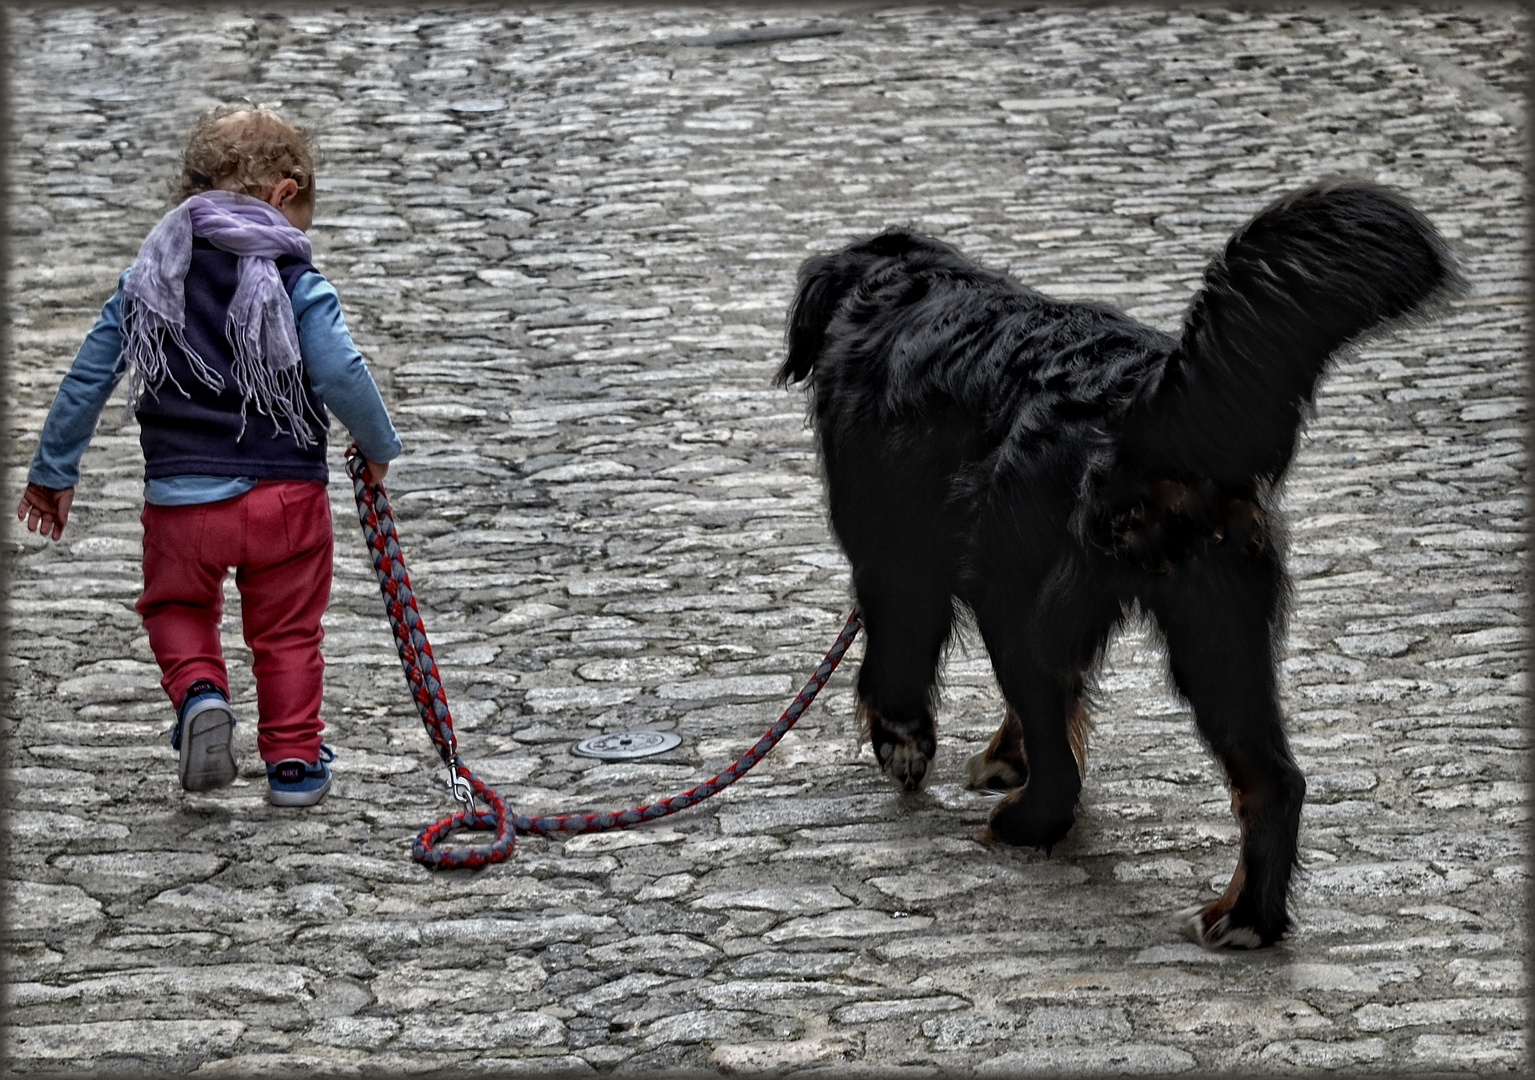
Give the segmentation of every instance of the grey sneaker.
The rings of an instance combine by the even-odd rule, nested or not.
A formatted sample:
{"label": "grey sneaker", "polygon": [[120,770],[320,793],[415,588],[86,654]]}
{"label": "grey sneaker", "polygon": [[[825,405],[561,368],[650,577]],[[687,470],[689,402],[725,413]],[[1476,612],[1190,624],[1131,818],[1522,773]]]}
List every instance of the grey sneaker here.
{"label": "grey sneaker", "polygon": [[228,785],[236,778],[237,770],[233,749],[233,731],[236,722],[225,694],[210,682],[200,681],[190,688],[178,712],[177,722],[171,733],[171,746],[180,751],[179,774],[182,787],[187,791],[204,792]]}

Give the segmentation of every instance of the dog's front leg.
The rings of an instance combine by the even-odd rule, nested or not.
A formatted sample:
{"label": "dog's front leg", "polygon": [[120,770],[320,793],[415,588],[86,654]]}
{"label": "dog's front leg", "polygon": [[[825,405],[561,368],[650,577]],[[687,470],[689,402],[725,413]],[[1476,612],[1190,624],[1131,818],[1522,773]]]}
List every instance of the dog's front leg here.
{"label": "dog's front leg", "polygon": [[[1028,762],[1025,754],[1023,725],[1016,712],[1009,705],[1003,720],[986,749],[971,756],[966,762],[967,786],[972,789],[987,789],[995,791],[1010,791],[1024,786],[1028,777]],[[1079,773],[1085,775],[1085,758],[1091,720],[1082,701],[1079,697],[1069,705],[1067,715],[1067,736],[1077,763]]]}
{"label": "dog's front leg", "polygon": [[988,789],[998,791],[1006,791],[1023,787],[1029,774],[1023,748],[1023,731],[1021,722],[1012,708],[1007,707],[1003,720],[986,749],[970,756],[966,763],[967,786],[973,789]]}
{"label": "dog's front leg", "polygon": [[865,656],[858,677],[858,713],[881,768],[903,792],[918,792],[930,780],[936,747],[936,727],[933,704],[937,665],[950,631],[952,610],[947,591],[939,587],[897,590],[887,584],[877,589],[866,574],[858,589],[867,632]]}
{"label": "dog's front leg", "polygon": [[860,702],[859,711],[881,769],[905,792],[914,793],[925,786],[931,775],[931,764],[936,751],[936,725],[932,714],[925,712],[914,714],[910,711],[888,714],[878,709],[865,700]]}

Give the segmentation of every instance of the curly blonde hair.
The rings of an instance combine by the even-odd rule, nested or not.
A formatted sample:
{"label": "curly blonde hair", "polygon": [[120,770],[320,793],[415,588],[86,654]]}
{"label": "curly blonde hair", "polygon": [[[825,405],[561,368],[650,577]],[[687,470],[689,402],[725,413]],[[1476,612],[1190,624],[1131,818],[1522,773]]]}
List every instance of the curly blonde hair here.
{"label": "curly blonde hair", "polygon": [[192,195],[217,188],[257,195],[285,177],[298,183],[298,202],[308,202],[314,195],[314,156],[305,132],[262,105],[222,105],[204,112],[193,127],[181,159],[180,173],[172,180],[172,196],[177,203]]}

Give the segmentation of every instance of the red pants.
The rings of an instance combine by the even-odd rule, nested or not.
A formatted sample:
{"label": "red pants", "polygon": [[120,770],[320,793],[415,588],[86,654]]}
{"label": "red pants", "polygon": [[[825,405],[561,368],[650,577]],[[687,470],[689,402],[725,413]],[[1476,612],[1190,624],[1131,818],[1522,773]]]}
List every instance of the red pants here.
{"label": "red pants", "polygon": [[332,527],[326,485],[317,481],[262,481],[242,496],[213,503],[182,506],[146,505],[142,514],[144,591],[136,606],[162,672],[162,687],[178,707],[191,683],[206,678],[227,692],[228,682],[219,635],[223,580],[232,566],[241,598],[245,641],[252,651],[258,715],[257,744],[262,759],[270,763],[288,758],[317,759],[324,724],[319,714],[322,692],[321,619],[328,602],[332,571]]}

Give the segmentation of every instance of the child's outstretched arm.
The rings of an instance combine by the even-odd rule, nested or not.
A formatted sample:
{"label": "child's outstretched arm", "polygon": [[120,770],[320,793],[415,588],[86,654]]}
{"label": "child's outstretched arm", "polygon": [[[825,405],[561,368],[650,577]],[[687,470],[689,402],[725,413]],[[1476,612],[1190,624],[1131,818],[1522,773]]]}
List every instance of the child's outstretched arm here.
{"label": "child's outstretched arm", "polygon": [[28,475],[28,484],[18,506],[18,518],[27,524],[28,529],[56,541],[63,535],[79,476],[78,464],[92,436],[101,413],[124,371],[120,364],[122,337],[120,329],[122,293],[121,286],[127,272],[120,277],[119,285],[77,353],[51,405]]}

